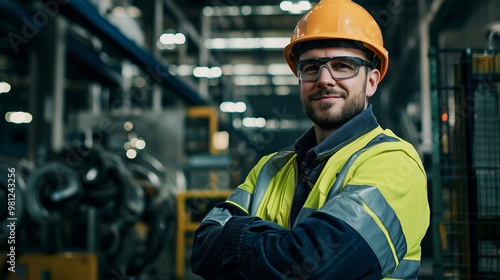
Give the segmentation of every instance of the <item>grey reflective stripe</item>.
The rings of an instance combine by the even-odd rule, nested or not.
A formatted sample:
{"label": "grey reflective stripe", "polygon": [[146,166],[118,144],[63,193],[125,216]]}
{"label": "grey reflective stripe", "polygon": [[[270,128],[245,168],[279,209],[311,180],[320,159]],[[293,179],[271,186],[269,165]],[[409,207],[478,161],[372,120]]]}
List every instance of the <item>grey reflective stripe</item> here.
{"label": "grey reflective stripe", "polygon": [[327,202],[317,211],[322,212],[337,218],[345,222],[358,232],[370,246],[377,257],[382,271],[382,275],[385,275],[393,271],[396,266],[397,265],[388,240],[383,231],[376,222],[364,208],[362,199],[357,193],[349,192],[345,193],[343,192]]}
{"label": "grey reflective stripe", "polygon": [[349,193],[354,193],[362,199],[369,208],[379,219],[387,231],[397,254],[398,260],[402,260],[407,251],[406,240],[399,220],[396,214],[377,187],[373,186],[363,186],[347,185],[340,194]]}
{"label": "grey reflective stripe", "polygon": [[255,216],[266,191],[268,186],[272,179],[276,174],[295,154],[293,150],[282,150],[274,155],[264,164],[259,173],[256,183],[250,212],[251,216]]}
{"label": "grey reflective stripe", "polygon": [[394,272],[384,278],[397,279],[412,280],[416,280],[418,275],[418,271],[420,266],[420,261],[414,260],[402,260],[397,268]]}
{"label": "grey reflective stripe", "polygon": [[249,209],[252,198],[252,194],[245,190],[240,188],[237,188],[227,199],[227,201],[230,201],[235,203],[242,207],[248,212],[250,212]]}
{"label": "grey reflective stripe", "polygon": [[333,196],[339,192],[342,186],[345,179],[347,173],[349,169],[359,156],[365,151],[379,144],[389,142],[397,142],[401,140],[381,133],[375,137],[364,147],[353,154],[346,162],[338,175],[336,180],[330,189],[326,201],[328,201]]}
{"label": "grey reflective stripe", "polygon": [[232,217],[232,215],[227,209],[219,208],[215,207],[209,212],[203,220],[204,221],[214,221],[224,226],[227,221]]}

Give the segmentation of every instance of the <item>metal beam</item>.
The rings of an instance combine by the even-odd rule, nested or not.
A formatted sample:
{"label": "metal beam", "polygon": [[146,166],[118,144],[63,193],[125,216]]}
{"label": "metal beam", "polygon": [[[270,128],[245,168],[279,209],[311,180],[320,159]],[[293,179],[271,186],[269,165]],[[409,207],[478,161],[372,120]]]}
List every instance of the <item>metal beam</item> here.
{"label": "metal beam", "polygon": [[172,88],[187,101],[195,105],[203,105],[208,102],[201,98],[199,94],[179,80],[177,77],[171,75],[167,67],[157,60],[149,53],[128,38],[98,12],[88,1],[80,0],[71,0],[59,6],[60,12],[72,21],[81,25],[98,36],[114,45],[119,50],[129,59],[140,67],[151,76],[159,83]]}
{"label": "metal beam", "polygon": [[180,7],[172,0],[165,0],[166,9],[167,8],[168,8],[172,14],[180,24],[180,25],[194,42],[197,44],[198,48],[204,48],[204,41],[202,37],[194,26],[189,20]]}

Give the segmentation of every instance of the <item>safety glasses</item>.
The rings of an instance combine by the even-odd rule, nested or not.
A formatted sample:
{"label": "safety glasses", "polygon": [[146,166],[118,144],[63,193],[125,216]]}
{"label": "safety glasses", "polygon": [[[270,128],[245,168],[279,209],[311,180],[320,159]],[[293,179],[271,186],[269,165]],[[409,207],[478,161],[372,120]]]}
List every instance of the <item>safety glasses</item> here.
{"label": "safety glasses", "polygon": [[326,57],[302,60],[298,61],[296,66],[298,77],[301,81],[316,81],[321,73],[323,66],[327,68],[333,78],[338,79],[347,79],[357,75],[361,66],[367,66],[373,69],[372,63],[357,57],[341,56],[343,57]]}

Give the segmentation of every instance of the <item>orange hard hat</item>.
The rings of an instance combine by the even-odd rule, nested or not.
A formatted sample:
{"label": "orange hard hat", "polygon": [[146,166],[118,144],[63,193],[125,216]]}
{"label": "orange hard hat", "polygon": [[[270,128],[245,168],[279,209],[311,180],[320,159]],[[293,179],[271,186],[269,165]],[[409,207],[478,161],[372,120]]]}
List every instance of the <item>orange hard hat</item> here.
{"label": "orange hard hat", "polygon": [[301,19],[296,26],[290,42],[284,49],[284,56],[292,71],[297,75],[296,70],[296,63],[298,58],[294,48],[298,43],[309,41],[329,39],[336,39],[357,41],[363,43],[364,47],[372,51],[374,55],[380,62],[377,66],[381,74],[381,81],[387,71],[388,65],[388,52],[383,46],[383,38],[380,28],[373,17],[363,8],[349,0],[321,0],[318,4],[311,8]]}

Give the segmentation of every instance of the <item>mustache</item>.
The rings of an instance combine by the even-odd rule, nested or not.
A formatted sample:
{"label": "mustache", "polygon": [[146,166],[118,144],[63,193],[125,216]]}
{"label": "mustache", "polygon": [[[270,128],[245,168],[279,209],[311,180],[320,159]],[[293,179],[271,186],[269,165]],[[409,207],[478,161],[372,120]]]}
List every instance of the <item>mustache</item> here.
{"label": "mustache", "polygon": [[338,96],[342,98],[346,98],[348,94],[347,93],[346,91],[328,88],[324,88],[310,95],[309,98],[310,100],[315,99],[326,96]]}

